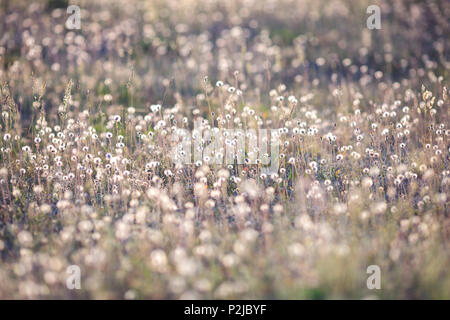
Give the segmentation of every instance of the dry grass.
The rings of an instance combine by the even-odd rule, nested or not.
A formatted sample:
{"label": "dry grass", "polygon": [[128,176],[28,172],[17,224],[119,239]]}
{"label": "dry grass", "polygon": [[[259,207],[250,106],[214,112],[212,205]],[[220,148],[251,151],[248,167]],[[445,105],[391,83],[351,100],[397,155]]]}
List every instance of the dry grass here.
{"label": "dry grass", "polygon": [[[382,29],[370,31],[365,26],[367,1],[243,1],[124,1],[81,1],[82,15],[81,30],[65,30],[65,1],[2,1],[0,5],[0,103],[2,110],[0,122],[0,298],[171,298],[308,298],[450,298],[449,135],[449,3],[442,1],[376,1],[382,8]],[[261,165],[175,165],[169,154],[176,127],[191,129],[198,118],[214,128],[283,128],[279,174],[261,175]],[[381,267],[382,290],[368,290],[366,268],[374,264]],[[67,266],[80,265],[82,290],[66,289]]]}

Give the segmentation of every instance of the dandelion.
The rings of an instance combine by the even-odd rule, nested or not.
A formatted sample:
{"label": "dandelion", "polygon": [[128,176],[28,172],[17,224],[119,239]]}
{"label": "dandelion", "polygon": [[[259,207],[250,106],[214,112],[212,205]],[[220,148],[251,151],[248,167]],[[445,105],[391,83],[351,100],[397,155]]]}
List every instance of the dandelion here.
{"label": "dandelion", "polygon": [[[158,298],[233,298],[279,296],[284,285],[269,286],[261,292],[261,277],[269,266],[279,284],[302,284],[309,289],[325,282],[335,296],[362,296],[363,288],[351,288],[331,277],[324,278],[332,266],[340,270],[346,261],[357,261],[344,266],[356,275],[370,253],[376,252],[386,278],[398,277],[384,294],[404,297],[448,294],[435,280],[448,283],[445,227],[450,179],[448,164],[448,80],[441,73],[446,69],[444,36],[423,32],[429,29],[445,30],[444,13],[432,8],[435,19],[407,28],[384,21],[386,38],[402,38],[407,55],[397,60],[400,42],[383,43],[382,54],[372,59],[367,35],[352,39],[341,32],[338,40],[330,29],[318,37],[307,31],[288,41],[274,37],[272,24],[264,25],[252,2],[238,0],[236,11],[187,2],[182,8],[160,2],[154,9],[164,18],[159,20],[145,7],[127,6],[127,15],[136,19],[123,19],[125,12],[86,22],[90,42],[83,33],[63,32],[63,25],[49,23],[63,19],[65,10],[50,10],[46,20],[40,7],[24,9],[20,1],[9,13],[0,12],[6,28],[14,26],[22,41],[11,41],[11,35],[0,41],[0,57],[12,50],[19,54],[0,68],[1,90],[0,201],[1,205],[0,246],[2,261],[0,296],[8,297],[14,287],[16,298],[67,298],[71,292],[58,289],[67,267],[76,263],[82,271],[83,293],[89,297]],[[313,29],[336,15],[346,16],[343,23],[356,22],[346,8],[319,13],[320,1],[308,5],[317,15],[306,24]],[[288,3],[277,2],[276,19],[281,28],[293,29]],[[59,73],[71,78],[76,70],[90,70],[76,75],[77,85],[56,82]],[[417,270],[423,271],[418,278],[400,272],[411,260]],[[431,9],[418,2],[414,6],[414,15],[423,16]],[[143,52],[156,53],[153,63],[140,63]],[[180,14],[187,12],[200,21],[193,24]],[[325,50],[330,39],[336,41],[336,52]],[[396,69],[379,69],[380,62],[389,65],[395,60]],[[226,79],[210,82],[207,72]],[[263,130],[272,130],[275,139],[264,137]],[[153,291],[138,285],[144,277]],[[396,6],[391,8],[400,20],[404,18]],[[407,50],[412,43],[422,50]],[[143,42],[146,50],[133,50]],[[193,153],[193,161],[182,161]],[[25,75],[34,69],[33,78]],[[200,73],[200,91],[196,81]]]}
{"label": "dandelion", "polygon": [[161,110],[161,105],[157,104],[154,104],[153,106],[152,104],[150,108],[153,113],[155,113]]}

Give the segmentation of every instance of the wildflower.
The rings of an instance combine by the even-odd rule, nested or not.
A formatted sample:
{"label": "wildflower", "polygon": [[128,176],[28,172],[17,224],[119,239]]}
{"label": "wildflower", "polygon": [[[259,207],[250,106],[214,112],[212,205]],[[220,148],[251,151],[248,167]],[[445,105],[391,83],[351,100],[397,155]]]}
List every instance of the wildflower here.
{"label": "wildflower", "polygon": [[29,247],[31,246],[33,241],[33,237],[31,233],[25,230],[21,230],[17,236],[18,241],[22,247]]}
{"label": "wildflower", "polygon": [[157,104],[154,104],[153,106],[152,104],[150,108],[153,113],[155,113],[159,111],[160,109],[161,111],[161,105]]}

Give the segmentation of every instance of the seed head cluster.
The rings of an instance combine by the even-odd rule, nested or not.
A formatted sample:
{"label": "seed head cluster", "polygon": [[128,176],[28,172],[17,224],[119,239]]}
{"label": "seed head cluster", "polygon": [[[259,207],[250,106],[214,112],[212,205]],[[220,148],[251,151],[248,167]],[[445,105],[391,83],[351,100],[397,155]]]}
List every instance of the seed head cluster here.
{"label": "seed head cluster", "polygon": [[[0,298],[188,299],[211,298],[450,298],[450,202],[449,43],[448,39],[450,8],[447,1],[378,1],[394,18],[382,18],[382,30],[366,30],[364,1],[243,0],[229,1],[82,1],[81,30],[65,30],[66,11],[50,1],[18,1],[0,7],[0,62]],[[244,163],[215,161],[226,156],[224,148],[189,164],[174,161],[170,151],[176,150],[181,131],[191,133],[182,139],[194,139],[202,152],[211,142],[193,127],[199,122],[203,129],[221,130],[226,145],[236,145],[239,138],[247,140],[262,129],[276,129],[279,142],[278,166],[274,172],[263,170],[270,159],[270,149],[263,155],[257,146],[242,149]],[[383,291],[369,291],[366,286],[368,265],[381,267]],[[73,264],[81,268],[81,290],[66,288],[67,268]],[[227,135],[227,129],[243,130],[244,136]]]}

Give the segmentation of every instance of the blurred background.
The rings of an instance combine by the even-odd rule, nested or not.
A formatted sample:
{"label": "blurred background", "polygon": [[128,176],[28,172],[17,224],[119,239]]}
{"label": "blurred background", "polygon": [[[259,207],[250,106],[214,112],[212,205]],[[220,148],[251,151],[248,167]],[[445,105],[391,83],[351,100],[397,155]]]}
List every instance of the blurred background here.
{"label": "blurred background", "polygon": [[[235,71],[239,71],[240,86],[254,101],[264,105],[269,103],[268,92],[282,83],[301,94],[324,91],[314,97],[316,103],[326,105],[332,102],[328,93],[338,86],[345,89],[347,83],[368,87],[377,89],[389,86],[405,77],[411,78],[411,86],[420,84],[414,79],[426,79],[436,83],[437,78],[448,74],[450,2],[443,0],[354,1],[338,0],[240,0],[218,1],[214,0],[88,1],[76,1],[50,0],[44,1],[0,0],[0,81],[7,81],[25,121],[29,120],[30,108],[45,83],[45,98],[42,102],[47,111],[59,106],[69,79],[75,81],[74,105],[103,106],[111,114],[125,105],[135,107],[138,113],[146,111],[149,105],[155,103],[173,104],[181,96],[188,106],[196,104],[197,95],[202,93],[202,79],[207,75],[214,84],[216,80],[233,81]],[[65,11],[70,3],[81,7],[81,29],[69,30],[64,26],[70,14]],[[374,4],[381,8],[381,30],[370,30],[366,27],[367,7]],[[377,72],[379,83],[374,83],[373,75]]]}

